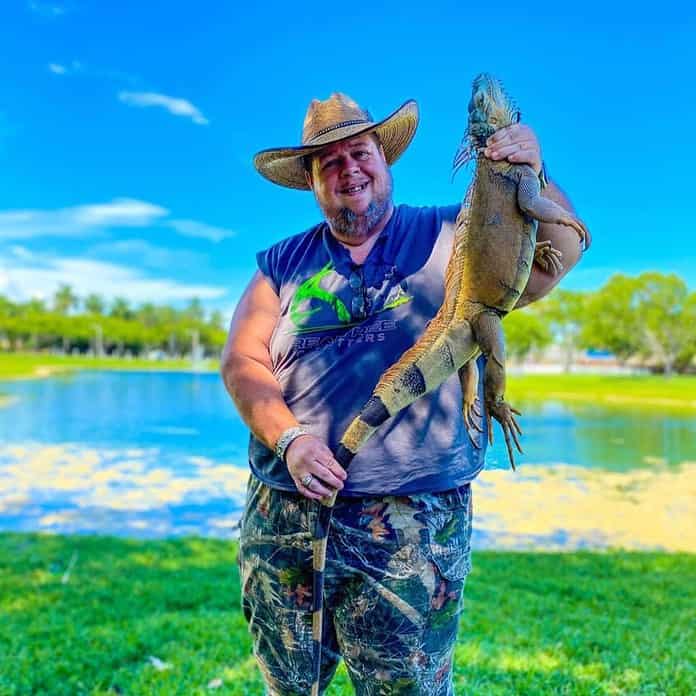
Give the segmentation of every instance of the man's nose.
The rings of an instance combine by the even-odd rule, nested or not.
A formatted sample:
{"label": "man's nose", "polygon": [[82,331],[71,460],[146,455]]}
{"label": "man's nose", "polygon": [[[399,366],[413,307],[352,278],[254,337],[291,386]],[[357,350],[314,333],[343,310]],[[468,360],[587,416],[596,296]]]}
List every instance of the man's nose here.
{"label": "man's nose", "polygon": [[359,167],[358,161],[349,156],[344,159],[341,175],[348,175],[353,173],[357,171]]}

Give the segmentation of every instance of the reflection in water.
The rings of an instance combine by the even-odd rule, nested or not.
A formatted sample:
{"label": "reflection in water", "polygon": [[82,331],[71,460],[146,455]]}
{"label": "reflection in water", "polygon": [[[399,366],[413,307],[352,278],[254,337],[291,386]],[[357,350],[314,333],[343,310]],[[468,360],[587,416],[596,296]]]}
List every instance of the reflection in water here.
{"label": "reflection in water", "polygon": [[676,468],[661,466],[624,472],[611,472],[561,465],[550,467],[526,467],[517,472],[505,471],[485,471],[474,484],[475,525],[480,546],[494,548],[542,548],[550,550],[593,548],[659,549],[696,552],[696,461],[690,461]]}
{"label": "reflection in water", "polygon": [[177,534],[222,535],[236,526],[245,491],[247,472],[239,466],[217,462],[200,456],[190,456],[180,463],[176,471],[161,466],[159,449],[129,449],[97,450],[69,444],[49,446],[26,444],[0,447],[0,528],[18,530],[44,530],[64,533],[87,532],[153,537]]}
{"label": "reflection in water", "polygon": [[[95,450],[74,445],[52,446],[33,445],[0,447],[0,528],[62,532],[94,532],[146,537],[190,534],[227,537],[234,534],[243,500],[247,475],[243,468],[193,455],[175,471],[160,467],[158,449]],[[517,472],[488,471],[474,483],[475,519],[475,545],[479,548],[526,548],[567,549],[617,547],[696,551],[696,460],[675,469],[661,467],[623,472],[607,472],[563,465],[548,467],[526,467]]]}
{"label": "reflection in water", "polygon": [[[520,420],[523,431],[522,445],[525,454],[518,457],[519,461],[528,465],[564,463],[589,468],[624,471],[660,463],[676,466],[685,461],[696,461],[696,420],[693,412],[665,413],[657,406],[650,410],[639,407],[612,407],[570,403],[550,402],[542,404],[537,402],[519,404],[524,416]],[[508,469],[507,455],[499,426],[494,425],[495,444],[487,456],[487,469]]]}
{"label": "reflection in water", "polygon": [[[0,529],[111,533],[146,537],[185,534],[231,536],[238,518],[247,478],[246,451],[247,431],[237,416],[217,374],[92,372],[43,380],[2,383],[2,390],[11,399],[0,411]],[[518,473],[507,472],[507,453],[496,425],[496,442],[487,459],[488,470],[475,482],[476,543],[479,548],[571,548],[621,546],[631,548],[696,549],[695,529],[696,423],[692,415],[665,414],[658,411],[547,403],[523,405],[524,450]]]}

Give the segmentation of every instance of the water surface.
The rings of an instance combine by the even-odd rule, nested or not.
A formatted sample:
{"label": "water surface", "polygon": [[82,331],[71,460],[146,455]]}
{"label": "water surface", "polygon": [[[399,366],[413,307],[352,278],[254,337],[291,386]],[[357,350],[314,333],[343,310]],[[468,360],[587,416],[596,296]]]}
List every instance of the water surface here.
{"label": "water surface", "polygon": [[[0,412],[0,528],[70,532],[104,532],[142,536],[181,534],[232,535],[243,499],[247,472],[246,449],[248,435],[217,374],[130,372],[81,372],[43,380],[2,382],[2,391],[13,398]],[[618,538],[625,546],[628,532],[614,538],[576,518],[575,529],[582,528],[584,536],[570,534],[570,513],[566,522],[542,521],[535,508],[555,509],[552,500],[573,500],[574,511],[586,504],[576,499],[576,492],[594,496],[592,505],[612,506],[613,497],[599,502],[606,488],[621,491],[622,502],[634,500],[638,520],[644,506],[659,506],[659,501],[640,496],[651,487],[668,493],[672,484],[685,488],[684,470],[696,462],[696,419],[665,414],[658,409],[611,408],[549,402],[521,404],[524,455],[518,455],[519,473],[509,480],[503,472],[484,472],[480,480],[479,540],[482,545],[515,547],[524,541],[550,546],[572,537],[574,547],[595,543],[603,546]],[[501,430],[495,425],[495,446],[488,452],[487,469],[508,468]],[[666,528],[672,516],[693,512],[664,499]],[[604,525],[618,527],[631,511],[623,509],[619,519],[598,515]],[[522,534],[519,514],[534,518],[537,524]],[[598,477],[606,477],[605,485],[596,485]],[[648,545],[660,543],[651,536]],[[525,500],[514,499],[524,491]]]}

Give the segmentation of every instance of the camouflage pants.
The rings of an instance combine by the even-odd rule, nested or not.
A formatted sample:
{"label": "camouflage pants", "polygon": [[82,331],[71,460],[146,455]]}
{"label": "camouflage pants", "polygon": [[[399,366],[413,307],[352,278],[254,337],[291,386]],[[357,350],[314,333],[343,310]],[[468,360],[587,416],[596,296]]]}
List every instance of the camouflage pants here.
{"label": "camouflage pants", "polygon": [[[327,687],[342,656],[358,696],[452,696],[452,661],[465,579],[470,569],[471,491],[468,485],[444,493],[338,499],[330,531],[325,580],[325,604],[322,661],[322,690]],[[243,609],[253,638],[254,652],[271,696],[309,695],[312,658],[312,577],[311,540],[316,504],[296,494],[274,490],[251,476],[242,526],[240,552]]]}

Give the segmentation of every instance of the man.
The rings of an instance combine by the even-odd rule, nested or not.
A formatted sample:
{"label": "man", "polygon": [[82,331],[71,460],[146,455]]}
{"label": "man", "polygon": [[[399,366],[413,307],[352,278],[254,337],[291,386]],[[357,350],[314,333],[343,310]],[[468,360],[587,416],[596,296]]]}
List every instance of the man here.
{"label": "man", "polygon": [[[390,166],[409,145],[419,121],[416,103],[409,101],[379,123],[347,96],[336,93],[325,101],[313,100],[306,115],[301,146],[260,151],[254,159],[259,172],[278,185],[312,190],[326,221],[257,255],[258,270],[235,311],[222,363],[223,379],[251,433],[249,453],[251,474],[240,542],[243,607],[269,694],[309,694],[312,673],[311,596],[312,562],[310,540],[318,500],[340,489],[329,537],[322,660],[322,689],[327,686],[342,656],[357,694],[452,694],[452,659],[464,583],[470,568],[471,482],[484,466],[485,433],[474,433],[480,447],[472,447],[460,416],[462,392],[456,375],[387,422],[354,458],[348,476],[331,453],[381,375],[420,335],[442,302],[445,268],[452,248],[453,224],[460,205],[441,208],[394,207]],[[541,172],[540,146],[530,127],[515,124],[494,134],[484,155],[529,165]],[[580,252],[577,235],[571,228],[542,224],[537,236],[562,252],[565,273],[577,262]],[[544,295],[561,279],[534,269],[520,306]],[[570,210],[568,199],[551,182],[544,194]]]}

